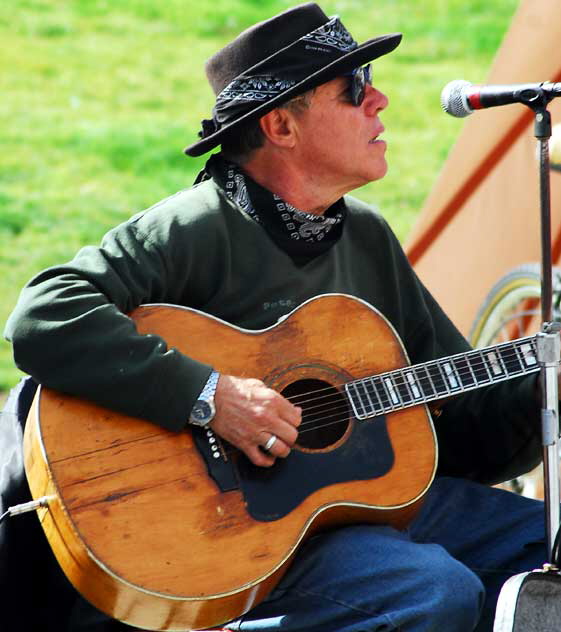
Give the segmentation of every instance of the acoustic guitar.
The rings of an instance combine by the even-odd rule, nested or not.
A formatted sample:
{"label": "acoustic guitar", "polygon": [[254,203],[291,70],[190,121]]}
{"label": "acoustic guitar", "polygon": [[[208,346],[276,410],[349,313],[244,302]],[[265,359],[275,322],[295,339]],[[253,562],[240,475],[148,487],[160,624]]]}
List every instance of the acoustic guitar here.
{"label": "acoustic guitar", "polygon": [[272,468],[259,468],[210,431],[192,428],[175,434],[142,420],[115,413],[92,403],[40,387],[25,432],[25,467],[34,498],[49,496],[48,506],[38,511],[45,534],[64,572],[79,592],[98,608],[116,619],[149,630],[188,630],[213,626],[241,615],[261,601],[280,580],[303,541],[320,530],[358,522],[385,523],[402,529],[415,514],[436,473],[437,443],[426,403],[539,370],[534,336],[410,367],[405,351],[391,324],[367,302],[335,293],[308,300],[275,325],[262,331],[244,330],[192,309],[162,305],[144,305],[130,314],[140,332],[160,335],[172,347],[227,374],[258,378],[304,408],[298,441],[288,458],[278,459]]}

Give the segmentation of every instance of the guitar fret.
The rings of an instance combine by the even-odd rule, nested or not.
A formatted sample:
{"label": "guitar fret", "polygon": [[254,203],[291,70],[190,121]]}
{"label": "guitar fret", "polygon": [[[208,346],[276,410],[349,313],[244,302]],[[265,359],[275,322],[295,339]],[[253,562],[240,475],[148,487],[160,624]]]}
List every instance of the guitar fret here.
{"label": "guitar fret", "polygon": [[489,374],[486,368],[481,352],[475,351],[468,354],[466,358],[473,372],[477,385],[485,384],[489,382]]}
{"label": "guitar fret", "polygon": [[360,419],[366,417],[366,413],[362,404],[362,399],[359,391],[358,382],[354,381],[349,382],[345,385],[345,389],[353,410],[354,416]]}
{"label": "guitar fret", "polygon": [[461,387],[461,383],[457,380],[459,379],[456,371],[452,363],[453,362],[447,361],[442,363],[442,367],[444,371],[445,376],[452,391],[458,391]]}
{"label": "guitar fret", "polygon": [[384,384],[383,380],[381,376],[377,376],[376,380],[378,384],[377,387],[377,392],[381,402],[384,411],[391,410],[393,407],[391,403],[389,395]]}
{"label": "guitar fret", "polygon": [[407,390],[403,384],[403,378],[401,375],[399,369],[390,373],[390,376],[393,388],[398,401],[401,407],[405,407],[404,406],[408,400],[409,401]]}
{"label": "guitar fret", "polygon": [[369,416],[374,412],[373,408],[372,401],[369,396],[365,381],[366,380],[361,380],[357,382],[357,390],[360,394],[362,407],[364,411],[365,416]]}
{"label": "guitar fret", "polygon": [[526,366],[532,367],[537,364],[537,360],[535,356],[534,351],[531,344],[527,341],[520,344],[520,349],[522,353],[524,362]]}
{"label": "guitar fret", "polygon": [[471,354],[469,354],[464,358],[470,374],[473,380],[473,385],[478,385],[478,380],[477,375],[474,369],[470,360],[471,360]]}
{"label": "guitar fret", "polygon": [[523,373],[525,370],[525,363],[524,356],[518,344],[514,346],[518,358],[520,363],[521,372]]}
{"label": "guitar fret", "polygon": [[452,365],[453,364],[460,383],[463,388],[468,388],[476,383],[476,379],[470,366],[466,359],[462,357],[454,358],[455,357],[451,358]]}
{"label": "guitar fret", "polygon": [[370,399],[374,410],[378,412],[382,412],[383,408],[377,389],[374,382],[374,378],[370,377],[367,381],[370,388],[368,390],[369,396],[373,395],[375,400],[374,402],[371,397]]}
{"label": "guitar fret", "polygon": [[422,395],[418,385],[418,381],[415,376],[414,370],[408,370],[404,372],[406,377],[406,381],[411,391],[413,399],[416,401],[422,399]]}
{"label": "guitar fret", "polygon": [[[417,382],[421,387],[421,391],[423,395],[423,399],[427,400],[432,398],[437,392],[437,391],[433,382],[430,374],[425,366],[419,366],[414,369],[415,373],[419,376]],[[424,373],[424,376],[421,374]]]}
{"label": "guitar fret", "polygon": [[479,351],[479,356],[481,360],[483,368],[487,375],[487,381],[492,381],[492,376],[488,366],[488,362],[486,356],[485,356],[483,351]]}
{"label": "guitar fret", "polygon": [[443,358],[423,364],[395,370],[347,383],[345,388],[355,415],[359,419],[364,419],[384,413],[402,409],[409,406],[438,399],[449,394],[466,391],[523,374],[537,371],[539,367],[536,355],[536,345],[535,338],[527,338],[512,342]]}
{"label": "guitar fret", "polygon": [[469,368],[470,373],[473,379],[474,384],[476,385],[478,384],[477,377],[471,364],[467,358],[466,359],[466,363]]}
{"label": "guitar fret", "polygon": [[428,364],[427,370],[432,379],[432,382],[438,395],[448,394],[450,390],[445,379],[441,370],[440,363],[434,363]]}
{"label": "guitar fret", "polygon": [[509,375],[516,375],[523,372],[523,366],[519,358],[515,344],[498,348],[498,352],[501,357],[506,370]]}
{"label": "guitar fret", "polygon": [[385,377],[383,381],[389,394],[390,399],[393,404],[397,407],[401,402],[401,401],[395,388],[392,380],[392,376],[390,375]]}
{"label": "guitar fret", "polygon": [[372,378],[369,378],[362,381],[371,411],[374,413],[376,412],[377,406],[375,402],[371,399],[371,394],[375,395],[377,399],[376,391],[372,382]]}
{"label": "guitar fret", "polygon": [[503,359],[500,353],[499,354],[499,349],[496,350],[497,360],[500,365],[502,369],[502,373],[508,375],[508,371]]}
{"label": "guitar fret", "polygon": [[405,377],[405,373],[402,369],[396,373],[397,378],[396,381],[396,385],[403,403],[412,403],[413,399],[410,387]]}
{"label": "guitar fret", "polygon": [[490,366],[493,379],[497,379],[497,377],[501,377],[504,373],[499,356],[493,351],[489,351],[486,355],[488,361]]}
{"label": "guitar fret", "polygon": [[[503,352],[504,351],[509,352],[508,348],[503,349],[502,347],[498,347],[497,349],[497,353],[500,359],[502,365],[504,369],[506,375],[510,375],[511,373],[507,360],[507,358]],[[512,355],[511,351],[509,355]]]}

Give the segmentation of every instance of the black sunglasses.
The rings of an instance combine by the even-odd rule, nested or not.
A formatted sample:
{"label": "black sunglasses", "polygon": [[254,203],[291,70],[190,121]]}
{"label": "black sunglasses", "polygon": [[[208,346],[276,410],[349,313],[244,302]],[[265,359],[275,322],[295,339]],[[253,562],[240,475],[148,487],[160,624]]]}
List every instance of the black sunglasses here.
{"label": "black sunglasses", "polygon": [[365,96],[366,84],[372,85],[371,63],[364,66],[353,69],[351,72],[342,75],[350,78],[350,85],[349,90],[352,104],[355,106],[361,106]]}

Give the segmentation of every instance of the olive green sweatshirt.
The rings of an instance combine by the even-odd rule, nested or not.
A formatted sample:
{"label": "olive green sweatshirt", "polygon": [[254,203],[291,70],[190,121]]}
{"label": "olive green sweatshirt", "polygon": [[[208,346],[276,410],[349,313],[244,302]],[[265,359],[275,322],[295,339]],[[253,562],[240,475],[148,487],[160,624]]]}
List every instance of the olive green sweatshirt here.
{"label": "olive green sweatshirt", "polygon": [[[12,343],[17,366],[46,386],[86,398],[129,415],[142,417],[171,430],[183,430],[194,401],[208,378],[211,368],[183,355],[156,336],[139,335],[126,313],[144,303],[167,303],[192,307],[249,330],[268,327],[307,299],[323,293],[345,293],[364,299],[382,312],[396,328],[413,364],[464,351],[470,348],[413,272],[398,242],[384,220],[367,205],[351,197],[345,198],[348,211],[342,237],[325,253],[300,266],[272,242],[265,230],[233,204],[211,180],[173,195],[107,233],[99,247],[84,247],[71,262],[48,269],[34,277],[23,290],[4,332]],[[535,377],[526,377],[465,394],[449,402],[435,424],[439,440],[441,473],[460,475],[487,482],[510,477],[537,464],[541,453],[534,389]]]}

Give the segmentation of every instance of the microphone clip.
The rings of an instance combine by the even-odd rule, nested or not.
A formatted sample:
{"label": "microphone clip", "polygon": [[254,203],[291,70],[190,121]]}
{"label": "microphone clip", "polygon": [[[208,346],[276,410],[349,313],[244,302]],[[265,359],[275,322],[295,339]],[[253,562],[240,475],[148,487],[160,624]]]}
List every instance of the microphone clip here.
{"label": "microphone clip", "polygon": [[535,112],[539,112],[546,109],[548,104],[556,97],[561,96],[561,88],[560,83],[544,82],[535,87],[521,88],[519,95],[519,102],[529,107]]}

